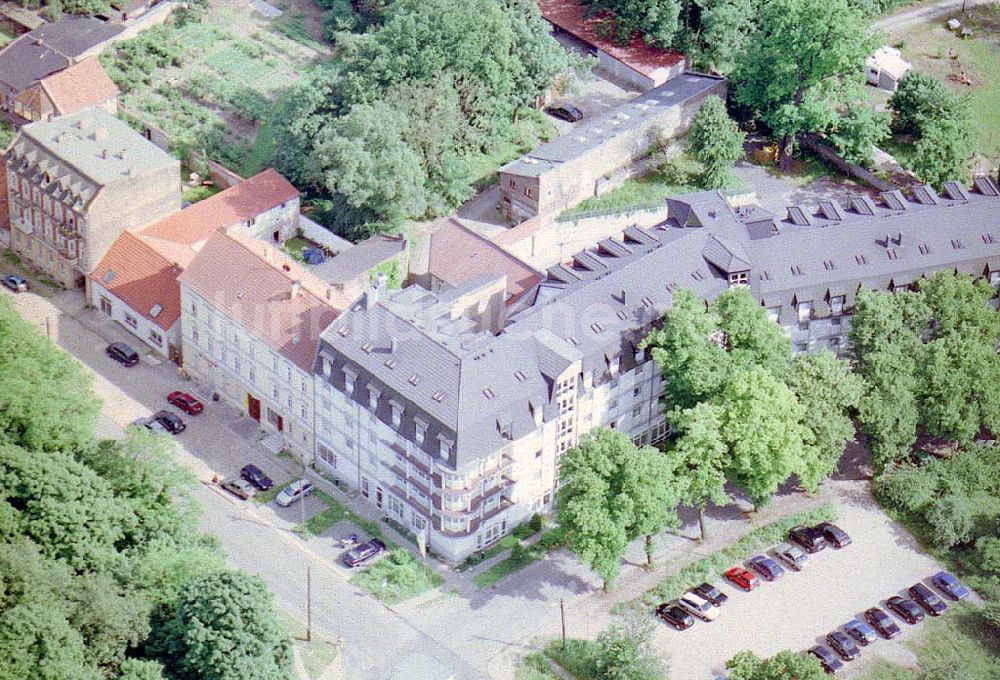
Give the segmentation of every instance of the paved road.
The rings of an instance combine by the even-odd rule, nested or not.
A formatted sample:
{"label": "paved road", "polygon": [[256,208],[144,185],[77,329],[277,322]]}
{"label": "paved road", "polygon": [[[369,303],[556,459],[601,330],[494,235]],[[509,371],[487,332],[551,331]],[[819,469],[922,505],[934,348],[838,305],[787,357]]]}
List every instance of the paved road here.
{"label": "paved road", "polygon": [[996,4],[997,0],[943,0],[943,1],[901,12],[881,18],[873,23],[874,28],[884,30],[893,30],[924,22],[931,19],[949,14],[958,15],[964,6],[967,10],[979,5]]}

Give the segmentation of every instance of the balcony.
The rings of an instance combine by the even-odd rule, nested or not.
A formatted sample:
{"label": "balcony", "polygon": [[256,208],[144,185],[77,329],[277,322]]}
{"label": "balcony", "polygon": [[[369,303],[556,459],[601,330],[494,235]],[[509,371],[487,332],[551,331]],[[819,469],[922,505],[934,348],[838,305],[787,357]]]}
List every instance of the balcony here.
{"label": "balcony", "polygon": [[501,497],[497,507],[487,512],[484,512],[481,517],[481,522],[484,522],[498,515],[514,505],[513,501],[506,497]]}

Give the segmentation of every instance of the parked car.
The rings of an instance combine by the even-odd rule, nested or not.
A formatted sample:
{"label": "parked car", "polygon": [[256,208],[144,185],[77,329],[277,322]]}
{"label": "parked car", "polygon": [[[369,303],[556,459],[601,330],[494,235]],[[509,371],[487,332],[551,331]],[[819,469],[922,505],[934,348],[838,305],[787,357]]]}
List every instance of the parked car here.
{"label": "parked car", "polygon": [[376,558],[386,550],[386,546],[383,541],[376,539],[372,539],[367,542],[350,550],[344,555],[343,560],[346,566],[353,568],[364,564]]}
{"label": "parked car", "polygon": [[681,607],[682,607],[701,620],[708,622],[715,620],[720,614],[719,610],[715,607],[706,599],[696,594],[692,591],[687,591],[678,601]]}
{"label": "parked car", "polygon": [[144,427],[158,434],[168,434],[168,432],[161,422],[152,418],[140,417],[133,421],[133,425],[137,427]]}
{"label": "parked car", "polygon": [[816,553],[826,548],[827,544],[825,539],[820,531],[816,531],[814,528],[801,525],[790,530],[789,535],[789,539],[810,554]]}
{"label": "parked car", "polygon": [[910,595],[926,612],[932,616],[938,616],[946,610],[947,606],[941,598],[931,589],[923,583],[918,583],[907,589]]}
{"label": "parked car", "polygon": [[967,598],[971,592],[954,576],[946,571],[941,571],[931,577],[932,584],[944,593],[948,597],[953,600],[961,600]]}
{"label": "parked car", "polygon": [[774,581],[780,578],[784,575],[785,571],[776,561],[765,555],[757,555],[749,560],[748,564],[763,577],[766,581]]}
{"label": "parked car", "polygon": [[851,544],[852,540],[849,535],[836,525],[829,522],[823,522],[814,527],[814,530],[819,531],[825,540],[827,544],[831,545],[839,549]]}
{"label": "parked car", "polygon": [[863,621],[857,619],[853,619],[843,626],[843,629],[862,646],[866,646],[878,640],[878,635],[874,627]]}
{"label": "parked car", "polygon": [[865,620],[870,624],[886,639],[891,639],[899,635],[901,631],[899,627],[887,613],[878,607],[869,608],[865,613]]}
{"label": "parked car", "polygon": [[830,650],[823,646],[818,645],[809,649],[808,653],[818,659],[824,671],[830,674],[838,672],[844,665],[837,656]]}
{"label": "parked car", "polygon": [[167,399],[168,403],[178,408],[187,414],[192,416],[200,414],[204,409],[204,405],[195,397],[187,393],[180,391],[175,391],[168,394]]}
{"label": "parked car", "polygon": [[111,358],[127,367],[135,366],[139,361],[139,357],[137,352],[124,342],[116,342],[106,346],[106,354]]}
{"label": "parked car", "polygon": [[775,548],[775,554],[783,561],[796,571],[801,571],[808,563],[808,558],[807,554],[797,547],[789,543],[782,543]]}
{"label": "parked car", "polygon": [[291,483],[279,492],[275,499],[278,506],[286,507],[297,501],[302,499],[311,494],[314,489],[313,483],[305,479],[299,479]]}
{"label": "parked car", "polygon": [[157,422],[169,433],[175,435],[181,433],[186,429],[186,425],[182,419],[175,414],[164,410],[155,412],[150,420]]}
{"label": "parked car", "polygon": [[731,568],[725,572],[724,576],[731,582],[738,587],[746,591],[750,591],[758,587],[761,583],[760,579],[750,571],[740,566],[736,566]]}
{"label": "parked car", "polygon": [[827,635],[826,640],[831,649],[841,656],[844,660],[849,661],[855,660],[861,656],[861,651],[849,635],[841,631],[834,631]]}
{"label": "parked car", "polygon": [[240,471],[240,477],[253,485],[257,489],[261,491],[266,491],[274,486],[274,482],[259,468],[251,463],[243,467]]}
{"label": "parked car", "polygon": [[568,104],[548,107],[545,110],[548,114],[556,118],[572,123],[580,121],[583,117],[583,112],[576,107]]}
{"label": "parked car", "polygon": [[717,607],[722,605],[728,600],[728,596],[722,591],[713,585],[706,582],[699,585],[692,589],[692,591],[710,602]]}
{"label": "parked car", "polygon": [[685,630],[693,626],[695,621],[690,613],[678,605],[677,601],[675,600],[659,605],[656,610],[656,615],[667,624],[678,630]]}
{"label": "parked car", "polygon": [[238,478],[233,478],[222,481],[220,487],[236,496],[242,500],[247,500],[253,496],[255,491],[252,485],[245,480]]}
{"label": "parked car", "polygon": [[899,596],[892,596],[886,600],[886,605],[890,610],[909,624],[914,625],[920,622],[924,619],[924,612],[917,603],[910,599]]}
{"label": "parked car", "polygon": [[29,289],[28,283],[23,276],[10,274],[3,277],[3,283],[7,288],[16,293],[25,292]]}

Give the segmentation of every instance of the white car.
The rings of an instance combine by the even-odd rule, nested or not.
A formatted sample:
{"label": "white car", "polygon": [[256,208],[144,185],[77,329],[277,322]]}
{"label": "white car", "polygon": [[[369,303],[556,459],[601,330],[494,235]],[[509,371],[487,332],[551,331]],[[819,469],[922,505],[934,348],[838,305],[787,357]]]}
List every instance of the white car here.
{"label": "white car", "polygon": [[168,434],[168,431],[160,421],[154,418],[140,417],[133,421],[132,425],[136,427],[145,427],[157,434]]}
{"label": "white car", "polygon": [[712,621],[719,617],[720,610],[716,608],[707,600],[692,591],[688,591],[678,601],[681,606],[696,617],[704,621]]}
{"label": "white car", "polygon": [[314,489],[313,483],[305,479],[300,479],[291,483],[279,492],[275,499],[278,506],[287,507],[293,503],[311,494]]}
{"label": "white car", "polygon": [[796,571],[800,571],[808,564],[809,558],[807,554],[799,548],[789,543],[782,543],[774,549],[775,554],[784,562]]}

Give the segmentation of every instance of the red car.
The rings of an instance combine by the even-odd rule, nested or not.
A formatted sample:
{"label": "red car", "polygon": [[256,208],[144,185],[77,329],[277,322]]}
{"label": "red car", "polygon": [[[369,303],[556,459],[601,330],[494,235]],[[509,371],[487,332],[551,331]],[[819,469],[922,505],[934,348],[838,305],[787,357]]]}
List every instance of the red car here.
{"label": "red car", "polygon": [[725,577],[734,584],[745,591],[749,591],[759,586],[761,582],[757,576],[748,570],[742,567],[737,566],[731,568],[725,572]]}
{"label": "red car", "polygon": [[174,391],[167,396],[167,401],[171,404],[189,415],[196,415],[202,412],[204,408],[203,404],[197,399],[191,395],[180,391]]}

